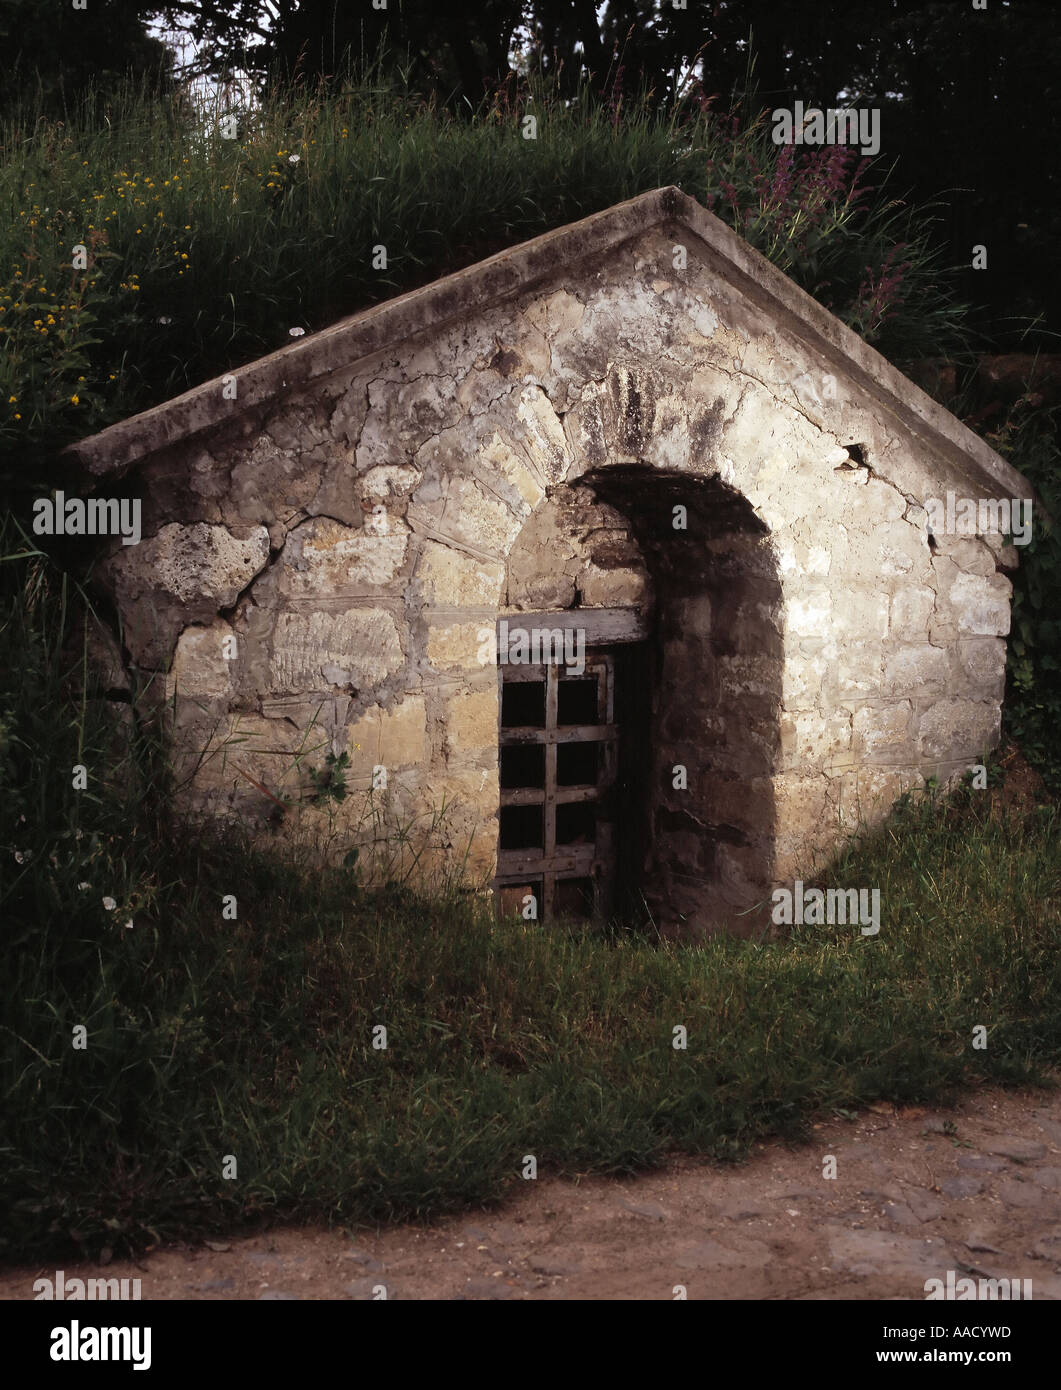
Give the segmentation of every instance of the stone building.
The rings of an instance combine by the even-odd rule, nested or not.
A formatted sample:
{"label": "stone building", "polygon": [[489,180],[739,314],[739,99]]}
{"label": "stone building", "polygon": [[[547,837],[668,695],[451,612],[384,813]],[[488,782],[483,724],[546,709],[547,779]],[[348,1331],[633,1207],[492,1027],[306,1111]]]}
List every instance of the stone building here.
{"label": "stone building", "polygon": [[[261,822],[264,834],[308,834],[335,854],[357,843],[381,872],[455,870],[519,906],[532,894],[543,921],[561,912],[648,910],[665,929],[694,931],[756,920],[737,916],[794,876],[813,872],[855,822],[880,817],[903,790],[974,765],[998,739],[1014,550],[998,517],[1032,489],[1003,459],[690,198],[671,187],[643,195],[352,317],[82,442],[70,452],[96,494],[142,498],[143,540],[111,547],[99,571],[115,600],[127,668],[171,697],[173,745],[186,805]],[[947,494],[979,511],[969,534],[929,520]]]}

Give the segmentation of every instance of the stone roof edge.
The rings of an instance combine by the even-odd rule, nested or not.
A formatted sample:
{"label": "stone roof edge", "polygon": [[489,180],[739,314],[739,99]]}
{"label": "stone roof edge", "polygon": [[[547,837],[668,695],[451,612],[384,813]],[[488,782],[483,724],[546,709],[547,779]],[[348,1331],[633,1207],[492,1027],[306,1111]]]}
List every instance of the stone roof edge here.
{"label": "stone roof edge", "polygon": [[[1032,497],[1031,485],[989,446],[696,201],[673,186],[656,189],[502,251],[457,272],[345,318],[305,338],[227,373],[237,381],[239,413],[259,407],[281,394],[303,389],[409,338],[442,327],[465,314],[518,293],[555,273],[558,266],[602,253],[668,221],[684,225],[715,254],[735,269],[749,298],[770,307],[770,301],[819,341],[812,345],[861,379],[869,393],[885,397],[890,408],[913,433],[925,433],[961,474],[968,474],[970,461],[988,486],[997,484],[1006,496]],[[219,376],[186,392],[67,447],[62,455],[95,476],[117,473],[171,445],[231,420],[232,402],[223,398]]]}
{"label": "stone roof edge", "polygon": [[1003,495],[1031,499],[1035,492],[1026,478],[973,431],[909,379],[879,353],[722,222],[677,188],[660,190],[672,196],[675,219],[686,224],[701,241],[738,271],[744,282],[737,285],[753,301],[771,300],[795,321],[805,342],[808,328],[819,341],[810,344],[862,383],[868,393],[881,398],[912,434],[929,436],[927,443],[945,456],[960,473],[968,475],[971,461],[984,484],[999,486]]}
{"label": "stone roof edge", "polygon": [[[226,374],[236,378],[239,413],[261,406],[277,395],[306,387],[404,340],[442,327],[461,316],[518,293],[556,271],[558,266],[612,249],[667,218],[671,189],[656,189],[507,249],[454,273],[359,312]],[[168,446],[232,419],[232,402],[222,399],[220,376],[65,448],[64,455],[96,476],[116,472]]]}

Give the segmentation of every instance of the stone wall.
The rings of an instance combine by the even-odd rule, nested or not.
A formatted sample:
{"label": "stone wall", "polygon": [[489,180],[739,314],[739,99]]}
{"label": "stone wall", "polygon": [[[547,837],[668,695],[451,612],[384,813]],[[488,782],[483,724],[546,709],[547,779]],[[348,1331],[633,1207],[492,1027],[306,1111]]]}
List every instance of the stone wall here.
{"label": "stone wall", "polygon": [[[483,311],[395,347],[155,453],[132,483],[144,500],[144,542],[112,553],[103,570],[121,612],[130,661],[144,673],[165,672],[187,805],[266,822],[284,798],[308,797],[328,755],[348,754],[353,794],[340,804],[303,801],[282,818],[337,847],[381,838],[407,857],[427,845],[420,867],[458,866],[482,883],[492,876],[497,830],[497,671],[482,659],[483,639],[501,612],[634,601],[654,604],[657,629],[653,829],[645,860],[659,909],[690,928],[704,927],[825,855],[859,814],[872,819],[923,777],[958,774],[998,738],[1013,552],[998,535],[928,538],[922,503],[950,485],[977,496],[933,443],[883,405],[860,367],[808,347],[795,318],[778,313],[686,228],[656,228]],[[596,535],[572,539],[550,502],[574,488]],[[688,765],[688,793],[671,787],[673,764]],[[674,270],[676,241],[686,246],[688,269]],[[687,530],[674,529],[674,507],[687,509]],[[380,766],[388,784],[367,796]]]}

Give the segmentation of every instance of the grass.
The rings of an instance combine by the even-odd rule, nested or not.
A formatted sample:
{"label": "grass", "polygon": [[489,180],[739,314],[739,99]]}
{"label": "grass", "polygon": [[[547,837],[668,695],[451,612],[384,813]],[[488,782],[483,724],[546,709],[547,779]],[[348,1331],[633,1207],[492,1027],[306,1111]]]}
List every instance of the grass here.
{"label": "grass", "polygon": [[[30,554],[1,564],[0,659],[9,679],[0,710],[0,913],[6,966],[0,988],[0,1251],[7,1260],[203,1236],[265,1218],[356,1223],[425,1217],[500,1198],[518,1182],[524,1154],[537,1156],[539,1174],[626,1173],[656,1165],[674,1149],[732,1161],[764,1134],[798,1137],[822,1109],[852,1109],[877,1099],[939,1101],[973,1080],[1042,1081],[1061,1059],[1061,846],[1055,807],[1004,820],[978,813],[971,793],[907,803],[885,827],[851,846],[825,882],[881,888],[881,934],[863,939],[855,927],[797,928],[782,942],[720,940],[679,947],[632,934],[494,921],[480,905],[454,892],[426,902],[398,884],[369,893],[348,869],[321,873],[223,834],[173,826],[151,734],[116,725],[84,678],[84,646],[75,640],[85,601],[44,556]],[[74,764],[87,766],[88,788],[73,790]],[[689,1030],[686,1051],[671,1046],[677,1024]],[[223,918],[222,899],[237,897],[237,920]],[[987,1050],[972,1047],[976,1026],[988,1028]],[[387,1049],[372,1046],[376,1026],[387,1028]],[[77,1025],[87,1028],[87,1048],[73,1046]],[[236,1178],[221,1176],[228,1155],[236,1158]]]}

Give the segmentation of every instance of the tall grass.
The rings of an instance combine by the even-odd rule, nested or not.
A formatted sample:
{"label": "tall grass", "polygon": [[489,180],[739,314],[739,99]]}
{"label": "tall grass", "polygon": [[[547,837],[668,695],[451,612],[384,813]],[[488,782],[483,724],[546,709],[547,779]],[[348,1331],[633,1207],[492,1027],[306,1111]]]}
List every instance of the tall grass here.
{"label": "tall grass", "polygon": [[1013,612],[1007,667],[1006,728],[1036,767],[1055,796],[1061,795],[1061,619],[1058,615],[1061,592],[1061,450],[1061,407],[1044,405],[1034,392],[1026,392],[1007,413],[1001,425],[987,437],[990,444],[1026,475],[1044,505],[1034,505],[1032,539],[1020,552],[1020,566],[1014,577]]}
{"label": "tall grass", "polygon": [[[813,294],[893,356],[940,353],[961,340],[961,310],[941,287],[945,278],[926,247],[924,218],[880,192],[870,194],[846,151],[799,153],[774,146],[764,120],[722,120],[694,103],[665,114],[646,97],[617,106],[582,89],[570,100],[538,77],[508,84],[463,118],[415,97],[375,66],[340,87],[273,95],[257,108],[203,114],[185,101],[127,87],[104,103],[91,96],[61,124],[27,108],[0,128],[0,453],[13,479],[37,481],[44,464],[39,454],[289,342],[292,328],[308,331],[512,244],[660,185],[677,184],[726,219]],[[386,247],[386,268],[372,266],[378,246]],[[537,119],[536,139],[525,138],[527,116]],[[75,268],[77,245],[86,247],[87,266]],[[226,114],[235,138],[224,138]]]}
{"label": "tall grass", "polygon": [[[8,676],[0,710],[0,1170],[0,1252],[9,1259],[202,1235],[265,1217],[359,1222],[429,1216],[501,1197],[517,1180],[523,1154],[536,1154],[540,1173],[625,1173],[657,1163],[672,1149],[732,1160],[764,1133],[799,1136],[814,1113],[887,1099],[944,1100],[969,1079],[1037,1080],[1061,1059],[1061,858],[1056,811],[997,821],[950,803],[910,803],[889,826],[851,847],[830,881],[881,888],[881,934],[863,939],[856,928],[796,928],[784,942],[712,941],[698,947],[497,920],[458,894],[424,901],[397,884],[368,894],[346,870],[309,873],[279,854],[253,850],[235,834],[179,828],[167,816],[168,787],[149,736],[119,724],[83,678],[83,598],[44,556],[27,554],[1,564],[0,659]],[[988,1028],[987,1051],[972,1048],[975,1026]],[[74,790],[72,767],[88,768],[88,787]],[[688,1029],[688,1050],[672,1047],[675,1026]],[[372,1047],[375,1026],[387,1027],[387,1050]],[[224,896],[236,895],[237,919],[222,916]],[[227,1155],[236,1157],[236,1178],[221,1176]],[[87,1029],[87,1048],[74,1047],[76,1026]]]}

